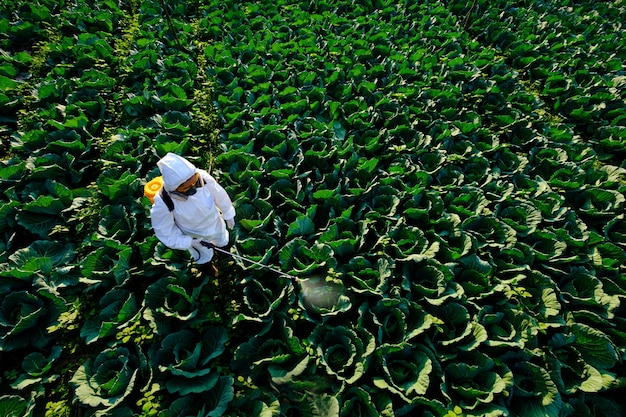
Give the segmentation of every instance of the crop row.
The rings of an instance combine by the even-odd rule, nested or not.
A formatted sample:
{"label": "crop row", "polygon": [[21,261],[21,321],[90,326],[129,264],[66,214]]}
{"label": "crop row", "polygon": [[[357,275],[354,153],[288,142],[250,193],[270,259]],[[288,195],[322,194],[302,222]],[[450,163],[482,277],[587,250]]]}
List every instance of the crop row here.
{"label": "crop row", "polygon": [[531,7],[522,2],[494,4],[479,1],[470,12],[465,4],[453,4],[452,9],[461,16],[468,12],[464,25],[470,33],[479,40],[496,48],[533,88],[540,99],[546,103],[545,110],[572,126],[576,135],[592,145],[601,159],[617,165],[623,164],[625,131],[624,114],[624,65],[626,57],[622,48],[614,46],[614,38],[623,32],[623,24],[619,18],[624,12],[624,2],[618,1],[609,3],[582,2],[574,4],[567,2],[557,5],[550,2],[540,2]]}
{"label": "crop row", "polygon": [[[2,55],[2,134],[11,141],[10,149],[3,149],[0,231],[2,235],[2,308],[0,357],[4,363],[14,363],[4,376],[0,403],[22,415],[69,415],[83,408],[88,414],[133,415],[182,415],[189,409],[201,407],[218,414],[232,396],[233,376],[219,372],[214,364],[224,349],[225,335],[216,302],[203,289],[208,282],[191,283],[188,262],[159,246],[150,229],[142,188],[158,157],[168,151],[185,153],[210,137],[192,113],[204,105],[194,53],[177,47],[182,40],[193,51],[194,45],[183,36],[192,30],[189,22],[175,35],[163,18],[161,4],[101,2],[10,4],[2,5],[2,49],[10,52]],[[167,356],[182,342],[212,352],[200,369],[176,382],[177,358]],[[203,328],[204,341],[189,337],[189,330],[173,335],[183,321],[196,317],[194,328]],[[186,5],[179,4],[170,13],[184,13]],[[184,292],[196,285],[192,295],[181,297]],[[197,400],[197,392],[204,392],[202,403]],[[206,143],[202,155],[210,151],[210,144]]]}
{"label": "crop row", "polygon": [[[7,139],[0,168],[0,296],[0,361],[13,364],[3,376],[0,405],[51,415],[70,415],[71,402],[89,415],[390,415],[620,415],[620,404],[613,396],[623,384],[626,227],[624,223],[623,100],[619,11],[622,3],[569,7],[565,0],[552,13],[543,2],[532,8],[514,4],[435,2],[416,4],[389,1],[355,2],[166,2],[95,2],[23,4],[9,1],[0,11],[0,105],[0,136]],[[298,280],[288,280],[245,262],[219,258],[220,279],[195,277],[185,254],[165,248],[151,233],[142,185],[157,173],[154,162],[167,151],[188,155],[200,165],[209,165],[217,153],[211,103],[217,112],[221,146],[212,169],[234,199],[238,213],[232,253],[281,269]]]}
{"label": "crop row", "polygon": [[[342,328],[348,323],[371,332],[378,346],[395,345],[429,346],[421,354],[392,349],[392,357],[376,356],[360,383],[385,389],[409,401],[411,410],[429,408],[436,416],[450,399],[476,415],[497,414],[501,403],[523,415],[538,407],[550,415],[577,405],[573,392],[587,389],[588,380],[575,382],[554,369],[560,366],[547,351],[575,350],[578,364],[594,362],[573,345],[556,342],[577,333],[570,341],[587,339],[576,326],[589,326],[615,348],[607,365],[617,366],[622,335],[605,326],[608,320],[616,321],[622,285],[620,271],[624,259],[623,224],[623,168],[599,164],[597,151],[582,140],[577,123],[552,116],[560,110],[546,106],[549,90],[539,94],[511,67],[510,56],[481,39],[468,41],[457,18],[438,5],[399,6],[389,2],[376,8],[298,10],[280,3],[270,13],[250,5],[228,15],[231,24],[216,25],[214,33],[225,41],[208,47],[206,53],[214,68],[218,109],[231,149],[218,157],[244,211],[238,253],[263,262],[279,263],[296,276],[329,276],[333,284],[320,290],[330,300],[317,307],[301,303],[306,320]],[[256,285],[252,280],[245,292],[243,321],[272,323],[278,313],[289,309],[282,286]],[[467,380],[447,386],[452,368],[472,369],[478,362],[463,362],[467,352],[500,358],[486,368],[504,366],[488,379],[505,387],[509,370],[513,376],[513,400],[502,399],[510,389],[490,386],[487,394]],[[378,378],[387,361],[401,368],[398,362],[420,363],[432,378],[418,388],[394,375]],[[521,381],[559,386],[559,396],[532,402],[519,391]],[[604,308],[581,294],[582,281],[606,294]],[[301,358],[295,350],[286,370],[277,363],[266,371],[270,375],[296,372]],[[275,363],[258,349],[251,349],[246,363]],[[345,378],[323,355],[320,359],[343,384],[356,376],[356,368]],[[292,333],[309,343],[310,326],[293,325]],[[390,314],[388,299],[399,300],[401,313]],[[606,105],[616,106],[622,90],[615,90]],[[208,17],[219,22],[225,11],[217,7]],[[261,384],[266,375],[253,370],[254,382]],[[385,318],[368,318],[380,307]],[[256,348],[264,346],[257,336],[249,343]],[[471,385],[473,395],[456,387]],[[602,158],[620,163],[617,157],[603,154]],[[545,372],[551,375],[550,381],[538,376]],[[540,349],[528,357],[530,346]]]}

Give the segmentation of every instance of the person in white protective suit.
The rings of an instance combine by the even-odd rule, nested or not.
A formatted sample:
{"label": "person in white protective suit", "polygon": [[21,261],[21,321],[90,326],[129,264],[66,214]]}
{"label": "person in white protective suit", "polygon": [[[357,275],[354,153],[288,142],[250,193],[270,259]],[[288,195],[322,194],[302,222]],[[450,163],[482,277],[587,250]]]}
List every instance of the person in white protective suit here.
{"label": "person in white protective suit", "polygon": [[171,152],[157,162],[163,181],[163,189],[154,196],[154,203],[151,209],[151,224],[158,239],[169,248],[189,251],[201,270],[217,274],[217,270],[211,262],[215,251],[209,246],[223,247],[229,244],[229,230],[234,227],[235,210],[231,200],[226,192],[207,171],[197,168],[184,158]]}

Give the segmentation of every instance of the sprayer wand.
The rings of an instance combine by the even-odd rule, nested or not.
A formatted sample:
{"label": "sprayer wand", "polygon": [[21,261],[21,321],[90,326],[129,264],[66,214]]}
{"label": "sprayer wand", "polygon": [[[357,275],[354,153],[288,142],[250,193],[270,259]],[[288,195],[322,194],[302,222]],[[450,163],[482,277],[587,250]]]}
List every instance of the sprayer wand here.
{"label": "sprayer wand", "polygon": [[278,274],[289,278],[293,280],[298,280],[295,276],[290,275],[281,271],[266,265],[248,258],[227,251],[215,246],[210,243],[205,241],[201,241],[201,245],[228,255],[236,259],[246,261],[255,265],[269,270]]}

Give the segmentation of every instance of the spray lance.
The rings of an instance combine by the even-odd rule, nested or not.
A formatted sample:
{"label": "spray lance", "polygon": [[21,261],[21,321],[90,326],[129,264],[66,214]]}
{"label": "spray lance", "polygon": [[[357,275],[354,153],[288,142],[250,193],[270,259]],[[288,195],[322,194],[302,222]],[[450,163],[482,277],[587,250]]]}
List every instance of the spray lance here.
{"label": "spray lance", "polygon": [[322,280],[321,284],[319,280],[307,279],[300,279],[296,277],[269,266],[237,254],[235,254],[215,246],[210,243],[205,241],[201,241],[201,245],[232,257],[239,260],[247,262],[285,277],[291,280],[294,286],[297,295],[300,294],[304,300],[311,304],[322,305],[328,303],[321,300],[320,295],[320,291],[329,295],[331,299],[336,299],[342,291],[338,291],[337,286],[329,286]]}
{"label": "spray lance", "polygon": [[297,296],[302,285],[301,281],[296,277],[269,266],[245,257],[225,250],[218,247],[210,243],[205,241],[200,241],[201,245],[214,250],[230,256],[236,259],[247,262],[260,267],[271,271],[281,276],[283,276],[291,280],[294,286]]}
{"label": "spray lance", "polygon": [[269,270],[297,282],[298,278],[266,265],[248,258],[227,251],[215,246],[210,243],[205,241],[200,241],[201,245],[228,255],[234,258],[239,260],[246,261],[255,265]]}

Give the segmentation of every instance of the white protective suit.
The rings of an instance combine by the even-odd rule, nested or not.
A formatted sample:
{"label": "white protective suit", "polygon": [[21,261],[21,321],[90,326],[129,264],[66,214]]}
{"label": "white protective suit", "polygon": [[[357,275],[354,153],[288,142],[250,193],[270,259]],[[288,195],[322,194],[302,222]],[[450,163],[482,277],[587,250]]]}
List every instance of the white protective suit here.
{"label": "white protective suit", "polygon": [[[226,192],[216,181],[213,177],[204,170],[198,169],[184,158],[172,153],[169,153],[157,162],[163,178],[163,187],[174,203],[174,210],[170,211],[160,194],[156,194],[151,211],[151,223],[157,237],[162,242],[169,248],[181,250],[189,250],[195,262],[199,264],[208,263],[212,258],[215,251],[200,244],[201,241],[209,242],[217,247],[226,246],[229,242],[229,235],[226,225],[227,221],[231,227],[234,223],[235,211],[231,200]],[[177,188],[197,172],[201,175],[204,185],[198,188],[195,194],[188,196],[180,195],[174,192]]]}

